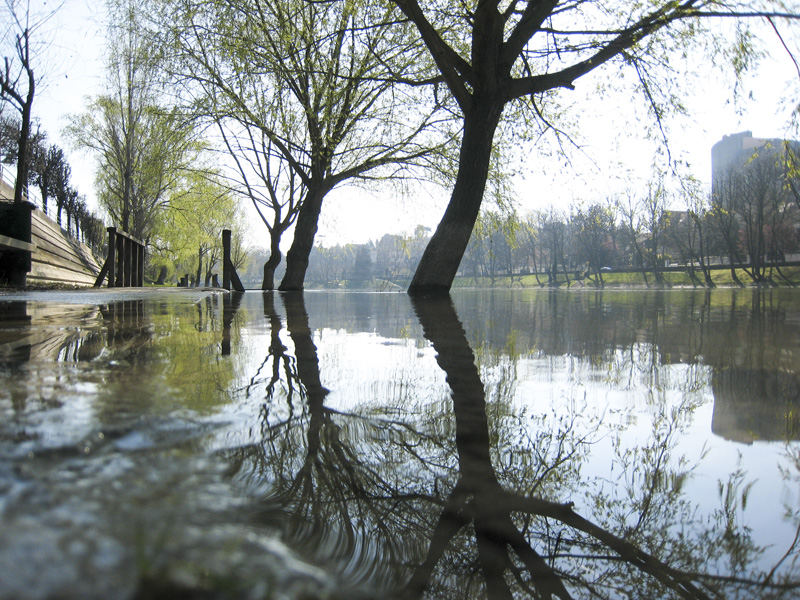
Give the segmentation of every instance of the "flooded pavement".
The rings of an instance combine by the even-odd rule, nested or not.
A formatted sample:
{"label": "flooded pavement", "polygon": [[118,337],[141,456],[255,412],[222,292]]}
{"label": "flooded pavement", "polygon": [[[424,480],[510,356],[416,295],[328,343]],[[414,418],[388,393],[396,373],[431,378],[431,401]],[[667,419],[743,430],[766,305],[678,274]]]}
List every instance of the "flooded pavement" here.
{"label": "flooded pavement", "polygon": [[800,596],[800,294],[792,290],[460,292],[445,300],[413,300],[402,294],[311,292],[303,294],[232,294],[186,291],[4,294],[0,305],[0,598],[526,598],[792,598]]}

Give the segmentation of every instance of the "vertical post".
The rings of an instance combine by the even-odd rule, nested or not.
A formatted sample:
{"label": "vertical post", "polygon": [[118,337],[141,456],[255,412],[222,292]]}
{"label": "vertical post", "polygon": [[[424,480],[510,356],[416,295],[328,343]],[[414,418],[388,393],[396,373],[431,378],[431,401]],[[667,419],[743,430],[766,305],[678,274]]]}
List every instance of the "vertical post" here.
{"label": "vertical post", "polygon": [[116,251],[116,274],[115,287],[122,287],[124,284],[123,273],[124,275],[124,239],[120,232],[116,237],[117,244]]}
{"label": "vertical post", "polygon": [[137,287],[142,287],[144,279],[143,280],[144,262],[144,244],[137,244],[138,259],[137,262]]}
{"label": "vertical post", "polygon": [[131,243],[131,286],[136,287],[138,286],[138,261],[139,255],[138,248],[138,244],[134,239]]}
{"label": "vertical post", "polygon": [[108,254],[107,258],[108,272],[108,287],[115,287],[116,265],[116,227],[107,227],[108,239]]}
{"label": "vertical post", "polygon": [[230,256],[231,252],[231,230],[225,228],[222,232],[223,256],[223,288],[227,290],[231,290],[231,260]]}
{"label": "vertical post", "polygon": [[132,241],[129,236],[126,235],[124,239],[124,264],[123,268],[124,272],[124,283],[125,287],[130,287],[132,284],[131,278],[132,270]]}

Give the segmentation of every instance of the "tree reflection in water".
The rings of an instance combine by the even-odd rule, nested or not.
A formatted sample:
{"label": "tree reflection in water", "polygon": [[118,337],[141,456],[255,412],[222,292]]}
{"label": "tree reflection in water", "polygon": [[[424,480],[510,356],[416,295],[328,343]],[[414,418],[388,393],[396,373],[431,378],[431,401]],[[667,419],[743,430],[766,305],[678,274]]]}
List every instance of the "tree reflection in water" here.
{"label": "tree reflection in water", "polygon": [[[385,594],[403,598],[432,597],[641,598],[792,597],[800,586],[795,567],[760,570],[757,566],[760,550],[738,523],[736,494],[745,483],[737,473],[727,482],[721,508],[699,519],[697,507],[683,492],[683,481],[692,466],[671,459],[684,413],[667,410],[657,419],[647,443],[632,450],[619,451],[616,458],[623,473],[610,490],[581,479],[580,466],[589,451],[589,441],[565,425],[542,421],[541,435],[521,442],[505,423],[492,423],[475,357],[450,299],[413,299],[413,307],[451,390],[451,398],[435,404],[426,412],[398,417],[390,406],[337,411],[325,405],[329,392],[322,384],[318,355],[302,294],[282,295],[294,356],[281,338],[282,325],[273,294],[264,294],[264,313],[272,328],[269,354],[248,386],[249,393],[263,382],[266,389],[261,442],[231,455],[238,473],[265,491],[262,516],[280,526],[288,543],[304,556],[337,572],[354,587],[384,588]],[[499,459],[501,445],[521,455],[507,463]],[[393,398],[389,404],[402,408],[405,398]],[[259,378],[270,362],[269,375]]]}

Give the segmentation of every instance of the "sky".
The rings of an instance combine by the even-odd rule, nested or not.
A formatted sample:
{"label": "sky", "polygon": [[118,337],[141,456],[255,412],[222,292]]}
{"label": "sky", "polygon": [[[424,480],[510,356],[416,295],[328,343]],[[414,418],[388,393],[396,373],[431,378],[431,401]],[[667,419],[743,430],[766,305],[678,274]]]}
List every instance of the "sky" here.
{"label": "sky", "polygon": [[[568,162],[561,155],[538,151],[545,146],[524,149],[512,166],[518,174],[513,179],[517,208],[522,213],[554,206],[565,211],[573,203],[601,200],[622,190],[643,185],[652,173],[653,156],[659,146],[644,137],[641,123],[647,120],[642,99],[632,101],[629,95],[596,92],[607,72],[600,72],[577,81],[576,90],[563,97],[574,104],[570,113],[577,117],[573,130],[580,149],[571,149]],[[761,31],[768,53],[739,87],[736,102],[730,80],[720,70],[711,68],[703,57],[692,57],[695,76],[689,81],[690,95],[683,99],[690,117],[667,121],[670,153],[688,164],[685,170],[710,187],[710,147],[724,135],[750,129],[756,137],[798,137],[786,126],[800,90],[800,73],[775,36],[765,26]],[[88,98],[104,92],[105,30],[102,2],[83,0],[44,1],[31,0],[32,9],[47,12],[61,5],[40,31],[47,59],[37,71],[40,81],[34,103],[34,117],[38,119],[51,140],[66,150],[75,187],[86,196],[90,206],[96,207],[93,157],[73,147],[63,134],[69,116],[83,112]],[[325,245],[378,239],[383,233],[410,233],[418,223],[434,229],[447,203],[449,191],[435,186],[414,185],[405,190],[368,191],[350,186],[334,190],[325,201],[317,241]],[[249,243],[266,246],[266,230],[248,206],[251,226]],[[786,23],[780,30],[799,57],[798,36],[792,37]]]}

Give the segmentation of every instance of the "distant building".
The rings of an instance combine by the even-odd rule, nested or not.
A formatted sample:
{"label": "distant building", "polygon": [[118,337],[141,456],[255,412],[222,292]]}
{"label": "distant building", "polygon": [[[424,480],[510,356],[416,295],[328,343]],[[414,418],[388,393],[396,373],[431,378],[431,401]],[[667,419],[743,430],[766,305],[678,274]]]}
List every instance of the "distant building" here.
{"label": "distant building", "polygon": [[755,138],[750,130],[723,136],[711,149],[712,165],[712,197],[717,198],[721,196],[720,189],[723,180],[740,171],[756,156],[760,159],[782,161],[781,155],[792,149],[796,157],[800,157],[800,142],[775,138]]}

